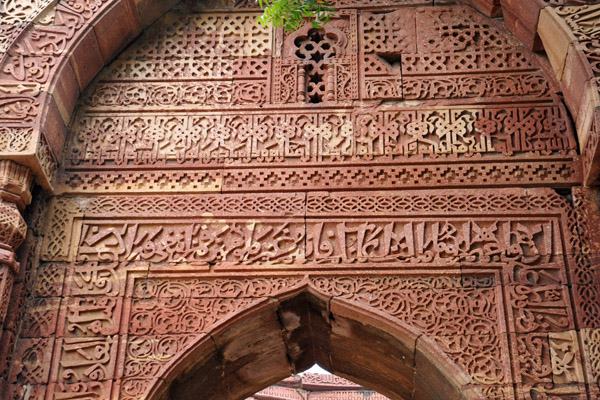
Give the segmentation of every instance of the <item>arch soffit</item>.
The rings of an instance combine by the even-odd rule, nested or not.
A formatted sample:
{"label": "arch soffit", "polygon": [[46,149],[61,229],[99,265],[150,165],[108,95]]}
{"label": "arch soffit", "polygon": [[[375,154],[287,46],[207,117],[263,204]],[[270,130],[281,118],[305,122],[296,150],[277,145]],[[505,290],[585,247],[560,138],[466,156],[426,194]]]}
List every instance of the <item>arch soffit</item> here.
{"label": "arch soffit", "polygon": [[[0,158],[13,160],[30,167],[39,182],[48,192],[53,190],[52,184],[66,136],[66,128],[80,93],[84,90],[101,68],[112,60],[129,43],[161,15],[179,1],[125,0],[105,0],[98,2],[75,0],[55,2],[43,0],[28,9],[15,6],[12,15],[0,16],[7,32],[5,42],[0,44],[0,91],[3,95],[4,114],[0,119],[0,130],[22,144],[17,148],[8,146],[0,151]],[[507,27],[532,49],[545,49],[563,91],[567,105],[574,116],[584,164],[584,183],[593,184],[596,179],[597,118],[600,114],[596,109],[600,104],[594,66],[587,57],[593,49],[594,25],[589,20],[600,6],[585,6],[551,7],[543,0],[527,2],[507,0],[501,2],[501,9],[496,0],[462,0],[489,16],[494,16],[502,12]]]}
{"label": "arch soffit", "polygon": [[[226,392],[232,398],[244,398],[293,374],[303,371],[317,362],[335,374],[394,398],[415,395],[422,399],[443,397],[457,399],[473,399],[484,398],[472,378],[445,353],[440,345],[417,328],[382,311],[351,300],[342,299],[320,290],[306,280],[292,288],[255,301],[249,306],[231,314],[214,325],[208,333],[200,335],[186,346],[162,368],[159,375],[149,386],[144,398],[155,400],[175,400],[187,398],[200,390],[208,398],[221,399]],[[365,357],[349,358],[367,348],[378,349]],[[324,338],[317,332],[323,329],[323,324],[328,324],[330,337]],[[341,339],[339,345],[322,342],[331,338]],[[210,378],[217,378],[226,382],[216,385]],[[386,376],[382,368],[389,367],[390,377]],[[206,387],[213,386],[214,392],[206,393]],[[372,347],[372,340],[379,341],[380,346]],[[330,353],[319,353],[328,346]]]}

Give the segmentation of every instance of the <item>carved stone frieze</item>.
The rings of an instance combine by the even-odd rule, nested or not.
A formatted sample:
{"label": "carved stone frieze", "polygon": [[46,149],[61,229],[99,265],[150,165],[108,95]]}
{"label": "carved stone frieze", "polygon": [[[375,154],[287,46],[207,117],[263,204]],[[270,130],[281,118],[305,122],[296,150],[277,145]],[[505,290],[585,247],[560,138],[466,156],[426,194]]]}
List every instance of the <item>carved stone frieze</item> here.
{"label": "carved stone frieze", "polygon": [[517,185],[528,186],[538,186],[546,184],[556,184],[560,186],[568,186],[580,180],[581,172],[579,166],[571,160],[561,161],[509,162],[499,165],[474,160],[465,165],[441,164],[431,165],[417,163],[398,166],[367,166],[368,162],[354,166],[304,167],[292,164],[286,167],[270,167],[268,172],[245,168],[190,170],[169,169],[148,173],[144,171],[120,172],[91,170],[71,171],[63,177],[64,181],[60,186],[61,192],[78,194],[93,193],[106,194],[127,191],[165,193],[175,193],[248,192],[257,190],[270,192],[279,191],[336,190],[347,190],[354,187],[360,187],[376,189],[419,188],[429,188],[433,186],[456,187],[503,186]]}
{"label": "carved stone frieze", "polygon": [[[122,378],[122,398],[135,398],[153,387],[156,378],[205,335],[228,319],[258,307],[262,300],[306,289],[378,311],[416,328],[435,341],[442,351],[488,393],[500,396],[513,381],[529,393],[562,393],[562,386],[540,387],[541,383],[561,382],[556,385],[576,385],[566,393],[578,393],[583,377],[579,338],[572,332],[574,319],[567,283],[584,278],[587,263],[570,258],[577,247],[577,217],[571,205],[562,197],[548,190],[509,190],[489,189],[480,191],[354,192],[294,194],[232,194],[161,196],[105,196],[82,202],[76,198],[55,200],[69,209],[66,226],[60,213],[52,219],[60,234],[45,234],[53,239],[52,254],[72,254],[76,247],[79,258],[93,260],[68,264],[64,289],[60,264],[45,265],[57,274],[36,283],[36,293],[48,296],[64,295],[58,312],[37,315],[55,300],[49,296],[29,303],[27,336],[57,336],[55,364],[50,371],[40,370],[40,378],[27,378],[37,382],[47,375],[59,384],[49,389],[65,397],[73,385],[112,392],[103,383]],[[271,265],[270,269],[230,277],[229,271],[249,271]],[[64,229],[70,223],[76,228]]]}
{"label": "carved stone frieze", "polygon": [[[571,243],[565,249],[556,238],[563,223],[575,225],[575,221],[547,218],[499,217],[491,218],[432,218],[428,213],[439,209],[443,216],[450,208],[465,213],[473,200],[479,210],[484,199],[494,198],[494,207],[502,207],[506,210],[539,207],[540,203],[529,196],[496,193],[472,197],[434,195],[432,204],[432,192],[412,195],[386,195],[364,196],[347,193],[339,195],[308,195],[306,201],[303,195],[203,195],[188,197],[174,197],[167,201],[154,197],[99,197],[87,203],[85,210],[77,207],[77,201],[64,198],[57,199],[52,218],[53,223],[46,234],[43,256],[50,260],[59,261],[76,251],[78,259],[105,262],[141,260],[156,262],[241,263],[345,263],[364,262],[437,263],[448,265],[465,262],[507,263],[511,265],[554,262],[553,255],[571,253]],[[253,216],[250,221],[238,222],[232,216]],[[565,279],[559,275],[547,284],[564,283]],[[545,207],[555,207],[554,201],[546,200]],[[127,222],[115,223],[116,218],[127,218]],[[198,218],[196,213],[203,212],[206,217]],[[422,213],[423,217],[416,217],[414,211]],[[354,216],[352,221],[345,220],[346,216]],[[364,211],[373,215],[365,219]]]}
{"label": "carved stone frieze", "polygon": [[[353,115],[345,112],[310,114],[301,117],[287,114],[236,116],[195,115],[143,117],[123,117],[90,115],[79,120],[80,131],[74,141],[70,160],[76,165],[86,162],[102,164],[114,162],[116,157],[127,163],[150,164],[170,160],[184,163],[189,156],[207,160],[264,158],[266,162],[270,159],[302,158],[308,161],[333,156],[387,155],[394,156],[494,153],[499,151],[509,156],[516,152],[531,152],[569,154],[575,149],[568,125],[560,121],[563,117],[560,108],[541,106],[482,109],[478,108],[452,110],[437,108],[429,110],[409,110],[401,109],[375,113],[358,112]],[[540,130],[522,138],[499,132],[514,131],[515,136],[522,126],[537,126]],[[165,149],[154,155],[141,147],[142,143],[150,150],[156,148]],[[178,157],[174,150],[168,151],[167,146],[184,150]],[[454,127],[456,137],[446,137]],[[262,136],[242,134],[260,131]],[[384,127],[389,124],[390,132],[384,135]],[[115,143],[115,151],[110,151],[109,143]],[[210,139],[221,139],[211,145]],[[106,155],[97,153],[101,148]]]}
{"label": "carved stone frieze", "polygon": [[[501,20],[488,18],[469,5],[435,5],[429,0],[333,0],[337,13],[323,28],[305,22],[295,33],[261,27],[255,20],[260,13],[254,1],[211,0],[195,4],[183,2],[162,17],[120,54],[128,36],[135,37],[151,18],[143,13],[147,2],[68,0],[45,8],[37,2],[2,3],[0,37],[0,157],[27,162],[0,161],[0,351],[0,373],[6,377],[9,399],[160,399],[160,392],[181,400],[187,377],[201,364],[216,389],[223,381],[228,390],[210,398],[234,397],[235,382],[266,382],[316,361],[330,368],[351,349],[357,365],[366,360],[381,364],[375,351],[389,347],[390,362],[380,371],[345,369],[343,376],[355,376],[416,398],[451,386],[469,399],[590,399],[600,396],[597,333],[600,323],[600,292],[592,196],[574,187],[590,177],[597,144],[597,120],[590,119],[593,132],[581,150],[556,79],[548,75],[545,61],[507,31]],[[19,275],[13,250],[24,240],[26,226],[18,211],[28,203],[34,174],[47,190],[58,181],[60,194],[52,198],[42,233],[28,240],[41,242],[41,261],[34,278]],[[597,73],[597,6],[567,6],[551,11],[565,18],[592,73]],[[474,0],[467,2],[490,14],[498,11],[499,0]],[[247,336],[270,345],[262,351],[242,342]],[[64,124],[75,108],[61,160]],[[27,265],[35,264],[36,250],[24,250]],[[56,126],[48,115],[51,107],[60,109]],[[114,59],[84,91],[105,61]],[[274,370],[249,364],[255,357]],[[281,370],[270,361],[282,353]],[[105,27],[112,21],[127,34]],[[18,19],[32,24],[13,26]],[[426,376],[431,387],[418,383]]]}
{"label": "carved stone frieze", "polygon": [[78,122],[79,132],[73,139],[66,169],[76,171],[93,165],[129,167],[156,165],[203,165],[268,163],[274,166],[292,162],[359,162],[366,160],[384,163],[435,158],[446,158],[456,162],[460,157],[507,156],[522,154],[549,156],[567,156],[575,154],[576,145],[569,126],[564,121],[564,110],[559,107],[541,105],[514,107],[491,107],[412,109],[402,108],[349,112],[342,110],[330,113],[308,113],[301,115],[284,113],[262,114],[195,114],[142,116],[132,115],[123,116],[95,114],[83,116]]}
{"label": "carved stone frieze", "polygon": [[278,196],[249,194],[231,195],[222,195],[208,194],[200,196],[172,196],[167,199],[163,196],[104,196],[91,199],[85,207],[85,217],[116,218],[128,217],[140,212],[147,216],[162,217],[180,217],[184,215],[188,217],[203,215],[215,217],[236,216],[249,216],[264,215],[275,216],[304,215],[305,205],[305,194],[282,194]]}
{"label": "carved stone frieze", "polygon": [[[555,182],[566,184],[579,180],[574,136],[563,106],[552,95],[556,91],[533,56],[497,23],[486,19],[467,7],[411,8],[373,13],[345,6],[327,26],[317,30],[307,23],[295,33],[273,32],[252,26],[250,14],[229,15],[220,13],[172,14],[153,27],[101,74],[100,81],[87,93],[72,129],[60,190],[75,192],[117,192],[121,190],[164,192],[181,190],[187,192],[255,190],[262,187],[294,190],[323,180],[336,189],[356,182],[365,187],[377,183],[394,186],[460,185],[470,181],[495,185]],[[468,161],[494,157],[505,167],[510,157],[518,157],[521,165],[535,156],[537,164],[547,162],[550,169],[508,168],[464,165]],[[357,100],[374,101],[410,99],[426,100],[447,99],[447,105],[363,104]],[[431,159],[448,159],[451,170],[434,170],[409,164]],[[319,167],[325,163],[352,164],[333,174]],[[258,174],[252,167],[269,165],[272,172]],[[148,171],[149,167],[172,166],[168,171]],[[327,110],[316,110],[310,104],[327,103]],[[388,169],[385,164],[403,164],[407,167]],[[477,105],[469,104],[468,98],[478,98]],[[381,164],[380,171],[372,171],[373,164]],[[501,98],[512,105],[495,104]],[[464,24],[452,24],[458,17]]]}

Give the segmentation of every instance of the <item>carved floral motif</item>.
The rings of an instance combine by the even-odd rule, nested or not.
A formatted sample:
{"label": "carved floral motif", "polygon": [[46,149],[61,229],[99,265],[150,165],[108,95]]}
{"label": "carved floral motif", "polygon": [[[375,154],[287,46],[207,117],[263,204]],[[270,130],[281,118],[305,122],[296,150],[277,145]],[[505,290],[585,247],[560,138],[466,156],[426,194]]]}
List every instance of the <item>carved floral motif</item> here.
{"label": "carved floral motif", "polygon": [[[82,199],[55,198],[44,240],[42,259],[72,264],[43,264],[38,273],[19,337],[11,385],[49,385],[47,398],[138,398],[204,333],[264,301],[305,288],[394,318],[429,336],[491,398],[511,398],[513,387],[520,398],[577,398],[583,396],[584,371],[591,383],[598,378],[594,330],[574,334],[575,327],[597,325],[598,288],[586,237],[580,238],[586,224],[580,197],[574,196],[575,210],[561,195],[537,190],[406,193],[266,194],[262,192],[447,186],[566,186],[579,182],[581,176],[575,138],[555,88],[531,54],[495,20],[486,19],[468,7],[407,7],[420,1],[335,0],[340,13],[321,30],[307,24],[294,34],[272,32],[253,23],[256,12],[171,14],[149,30],[104,71],[84,99],[74,123],[62,173],[67,193],[120,193],[128,195]],[[0,68],[3,78],[37,85],[2,85],[0,151],[27,151],[46,98],[38,89],[48,83],[71,45],[111,1],[69,0],[61,3],[13,43]],[[35,153],[47,177],[59,166],[48,144],[49,132],[43,132]],[[567,18],[578,26],[575,34],[588,38],[598,29],[587,21],[597,8],[587,7]],[[34,18],[26,10],[38,4],[7,2],[0,10],[14,20]],[[251,10],[252,2],[216,1],[199,6]],[[17,29],[1,27],[0,49],[15,41]],[[176,196],[129,196],[130,192],[195,192]],[[592,352],[581,363],[580,346]],[[2,270],[3,287],[14,281]],[[4,315],[9,299],[3,297],[0,314]],[[585,54],[592,61],[594,56],[592,43]]]}

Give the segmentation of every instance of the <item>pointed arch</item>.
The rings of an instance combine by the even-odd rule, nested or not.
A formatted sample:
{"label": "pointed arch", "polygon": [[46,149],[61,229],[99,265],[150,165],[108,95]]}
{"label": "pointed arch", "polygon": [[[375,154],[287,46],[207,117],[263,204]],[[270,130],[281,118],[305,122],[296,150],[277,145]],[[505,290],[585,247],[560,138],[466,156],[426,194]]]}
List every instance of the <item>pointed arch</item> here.
{"label": "pointed arch", "polygon": [[203,399],[242,399],[295,373],[300,372],[317,363],[331,372],[377,391],[393,399],[459,399],[482,398],[469,376],[444,353],[438,344],[415,327],[374,308],[355,302],[334,297],[305,282],[300,286],[264,299],[218,322],[210,331],[189,345],[165,366],[145,397],[150,400],[182,400],[201,395]]}

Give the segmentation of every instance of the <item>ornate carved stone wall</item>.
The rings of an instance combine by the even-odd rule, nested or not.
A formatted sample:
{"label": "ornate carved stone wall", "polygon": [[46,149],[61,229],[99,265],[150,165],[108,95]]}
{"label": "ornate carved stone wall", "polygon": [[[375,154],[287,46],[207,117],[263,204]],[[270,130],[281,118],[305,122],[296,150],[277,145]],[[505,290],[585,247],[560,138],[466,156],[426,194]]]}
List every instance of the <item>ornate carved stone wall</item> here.
{"label": "ornate carved stone wall", "polygon": [[[564,80],[553,78],[545,61],[507,30],[501,20],[488,18],[466,5],[433,6],[423,1],[336,1],[337,16],[321,30],[307,25],[292,34],[258,27],[252,2],[211,2],[177,7],[143,32],[130,48],[99,33],[109,20],[134,13],[135,4],[61,2],[46,20],[54,25],[34,25],[9,48],[1,66],[7,94],[0,150],[21,155],[28,168],[6,161],[3,187],[1,242],[15,250],[27,235],[18,210],[29,202],[32,171],[41,184],[59,194],[49,201],[44,228],[32,224],[20,260],[36,267],[32,276],[20,271],[14,257],[0,273],[0,294],[16,282],[11,300],[1,300],[0,317],[9,306],[0,346],[7,399],[182,399],[200,389],[207,399],[243,398],[317,361],[339,375],[369,384],[390,398],[593,399],[600,396],[597,333],[600,323],[596,192],[579,187],[590,175],[590,154],[578,155],[583,133],[578,115],[573,126],[562,99]],[[89,55],[68,53],[71,41],[89,41]],[[68,118],[82,90],[66,141],[60,127]],[[53,73],[57,68],[74,82],[76,96]],[[482,10],[497,13],[497,1],[471,1]],[[91,37],[78,28],[102,15]],[[85,70],[78,61],[97,55],[96,69]],[[135,19],[119,38],[139,33],[140,21]],[[87,89],[95,71],[118,54]],[[563,15],[566,9],[543,10]]]}
{"label": "ornate carved stone wall", "polygon": [[85,94],[75,121],[64,167],[62,190],[70,193],[220,191],[339,189],[354,187],[384,188],[445,186],[570,185],[581,179],[575,139],[552,80],[543,73],[536,59],[495,21],[488,20],[467,7],[406,8],[375,14],[353,8],[342,8],[337,19],[320,31],[308,26],[289,36],[280,31],[275,37],[254,23],[255,14],[176,14],[146,33],[99,77],[99,82]]}
{"label": "ornate carved stone wall", "polygon": [[492,189],[403,192],[276,194],[103,197],[55,202],[46,238],[57,237],[44,242],[43,259],[23,323],[12,369],[12,389],[18,393],[28,383],[59,398],[75,398],[82,388],[98,397],[143,398],[172,361],[234,314],[257,306],[264,298],[276,298],[306,285],[316,292],[369,309],[377,310],[422,332],[469,375],[470,381],[497,398],[528,398],[536,393],[562,393],[569,398],[585,398],[585,384],[594,381],[593,338],[598,322],[597,284],[588,257],[578,253],[580,227],[574,206],[551,190]]}

